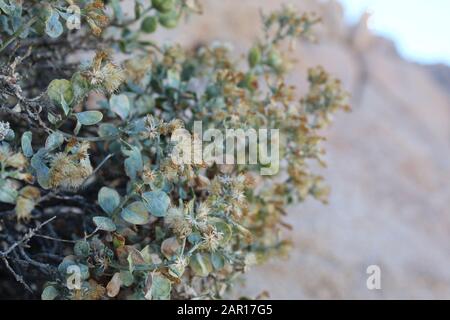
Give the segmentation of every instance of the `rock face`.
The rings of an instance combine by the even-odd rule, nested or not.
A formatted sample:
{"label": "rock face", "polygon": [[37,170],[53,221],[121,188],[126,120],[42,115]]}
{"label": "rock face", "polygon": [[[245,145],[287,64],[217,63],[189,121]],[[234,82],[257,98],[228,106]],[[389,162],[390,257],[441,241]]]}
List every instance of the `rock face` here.
{"label": "rock face", "polygon": [[[313,1],[298,0],[294,3],[302,10],[315,10],[324,17],[324,23],[318,33],[319,45],[301,45],[297,52],[299,63],[291,79],[303,93],[306,89],[305,73],[306,67],[321,64],[341,79],[353,96],[353,112],[347,115],[338,114],[334,125],[327,134],[327,161],[330,167],[322,172],[332,188],[330,205],[324,206],[311,200],[291,208],[288,220],[295,228],[290,234],[295,244],[290,259],[285,261],[276,260],[247,274],[247,286],[237,288],[238,293],[255,295],[264,290],[270,292],[270,298],[331,298],[335,299],[348,298],[368,299],[383,298],[450,298],[450,108],[448,83],[439,83],[438,79],[449,79],[448,67],[439,67],[439,78],[426,67],[404,61],[396,54],[393,44],[371,34],[363,20],[357,27],[351,28],[344,23],[340,6],[334,1],[317,3]],[[219,40],[232,42],[238,52],[242,52],[258,36],[259,9],[266,11],[279,7],[281,1],[269,0],[223,1],[205,0],[205,14],[174,31],[157,35],[163,39],[176,40],[188,45],[201,41]],[[366,286],[366,267],[377,264],[381,269],[381,290],[368,290]]]}

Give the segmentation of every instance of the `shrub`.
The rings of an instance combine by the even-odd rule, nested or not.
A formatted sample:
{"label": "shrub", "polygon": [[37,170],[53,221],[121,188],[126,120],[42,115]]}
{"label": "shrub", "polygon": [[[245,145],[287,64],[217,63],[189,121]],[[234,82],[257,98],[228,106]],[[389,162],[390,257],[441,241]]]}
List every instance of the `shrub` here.
{"label": "shrub", "polygon": [[[239,275],[273,255],[287,253],[290,242],[281,236],[286,206],[312,196],[325,203],[328,191],[321,178],[310,169],[312,161],[323,165],[320,130],[329,124],[332,112],[347,108],[347,96],[340,84],[320,67],[312,68],[308,73],[309,91],[303,99],[297,99],[295,88],[284,80],[290,64],[285,43],[312,38],[312,27],[320,21],[312,14],[299,15],[289,6],[262,17],[263,35],[251,46],[246,64],[237,60],[228,46],[218,43],[185,49],[178,45],[161,45],[150,40],[148,35],[160,28],[173,28],[183,16],[201,13],[200,3],[190,0],[136,0],[134,17],[125,16],[118,1],[83,0],[47,1],[0,0],[0,105],[0,203],[0,257],[7,271],[28,290],[36,286],[44,299],[85,299],[118,298],[150,299],[223,298]],[[266,164],[222,164],[218,161],[175,162],[173,152],[187,141],[173,141],[173,133],[183,128],[193,131],[195,121],[202,121],[203,128],[228,129],[279,129],[281,169],[277,175],[260,175]],[[86,62],[79,57],[90,57]]]}

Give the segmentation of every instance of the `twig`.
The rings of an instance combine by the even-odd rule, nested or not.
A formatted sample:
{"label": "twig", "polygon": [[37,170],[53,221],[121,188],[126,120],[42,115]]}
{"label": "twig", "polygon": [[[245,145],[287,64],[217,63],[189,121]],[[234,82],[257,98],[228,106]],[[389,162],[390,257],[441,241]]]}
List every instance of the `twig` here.
{"label": "twig", "polygon": [[[35,234],[35,237],[39,237],[45,239],[59,242],[72,243],[76,243],[80,240],[68,240],[64,239],[56,238],[50,236],[38,234]],[[85,235],[84,240],[86,240],[93,236],[99,230],[98,226],[93,232],[88,235]]]}
{"label": "twig", "polygon": [[43,272],[47,274],[50,274],[54,272],[55,270],[56,269],[52,266],[48,264],[42,263],[34,260],[28,256],[23,247],[19,247],[19,250],[21,255],[25,260],[25,261],[34,266],[38,268]]}
{"label": "twig", "polygon": [[53,216],[53,217],[45,221],[36,227],[32,229],[30,229],[26,235],[20,240],[11,245],[6,251],[0,251],[0,258],[4,258],[16,248],[19,246],[24,244],[28,242],[32,237],[36,235],[36,232],[40,230],[41,228],[55,219],[56,219],[56,216]]}
{"label": "twig", "polygon": [[33,291],[29,285],[25,282],[22,276],[17,274],[14,270],[9,264],[8,259],[7,261],[6,257],[1,257],[1,258],[4,263],[6,267],[14,277],[16,281],[22,284],[29,292],[33,293]]}
{"label": "twig", "polygon": [[96,175],[96,174],[101,168],[110,158],[114,156],[114,154],[110,154],[104,158],[101,162],[94,170],[91,175],[90,175],[85,179],[80,188],[84,188],[84,187],[89,179],[94,176]]}

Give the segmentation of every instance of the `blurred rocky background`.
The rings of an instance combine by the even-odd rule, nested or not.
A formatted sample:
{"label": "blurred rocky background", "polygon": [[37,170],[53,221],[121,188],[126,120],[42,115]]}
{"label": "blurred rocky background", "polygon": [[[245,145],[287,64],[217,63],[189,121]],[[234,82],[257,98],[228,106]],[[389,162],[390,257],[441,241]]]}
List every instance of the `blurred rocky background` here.
{"label": "blurred rocky background", "polygon": [[[319,44],[300,44],[295,52],[298,63],[292,74],[291,82],[297,85],[301,93],[306,91],[306,68],[320,64],[341,79],[352,95],[353,112],[349,114],[337,114],[333,127],[326,133],[329,138],[326,143],[328,168],[322,171],[332,189],[329,206],[325,206],[312,200],[291,208],[286,221],[295,227],[289,235],[294,240],[294,248],[288,261],[279,259],[249,272],[245,286],[237,287],[237,294],[256,295],[266,289],[274,299],[346,298],[367,299],[450,298],[450,68],[444,65],[424,66],[405,61],[397,54],[394,44],[388,40],[375,36],[367,27],[367,15],[363,16],[356,26],[347,25],[343,16],[343,9],[337,1],[294,0],[290,2],[301,10],[314,11],[323,17],[323,25],[317,29]],[[259,21],[260,9],[267,12],[287,2],[278,0],[204,0],[204,15],[190,20],[173,31],[158,34],[159,39],[175,40],[187,45],[216,40],[233,43],[237,53],[242,53],[259,34]],[[366,287],[366,268],[373,264],[381,266],[381,290],[370,291]]]}

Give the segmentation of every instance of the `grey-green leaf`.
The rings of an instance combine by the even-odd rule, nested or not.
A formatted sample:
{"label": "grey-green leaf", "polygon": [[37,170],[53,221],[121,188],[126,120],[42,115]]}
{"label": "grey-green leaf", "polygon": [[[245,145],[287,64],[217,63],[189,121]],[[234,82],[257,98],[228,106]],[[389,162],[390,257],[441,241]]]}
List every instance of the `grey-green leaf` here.
{"label": "grey-green leaf", "polygon": [[64,138],[62,134],[58,132],[55,132],[48,136],[45,143],[45,148],[49,151],[53,150],[59,147],[63,144],[64,140]]}
{"label": "grey-green leaf", "polygon": [[49,189],[49,173],[50,169],[48,167],[45,162],[45,158],[47,154],[47,150],[43,148],[41,148],[33,155],[30,161],[31,166],[35,169],[36,173],[37,180],[41,187],[45,189]]}
{"label": "grey-green leaf", "polygon": [[98,123],[103,119],[103,115],[101,112],[97,111],[86,111],[84,112],[76,113],[75,115],[80,124],[87,126],[94,125]]}
{"label": "grey-green leaf", "polygon": [[52,101],[61,107],[67,116],[69,109],[69,105],[73,102],[74,95],[71,82],[65,79],[54,79],[49,85],[47,89],[47,94]]}
{"label": "grey-green leaf", "polygon": [[59,294],[59,293],[55,287],[51,286],[47,286],[43,291],[41,295],[41,299],[44,300],[54,300]]}
{"label": "grey-green leaf", "polygon": [[86,257],[88,256],[90,252],[90,248],[89,243],[85,240],[79,240],[81,241],[77,241],[74,246],[74,251],[75,255],[79,256]]}
{"label": "grey-green leaf", "polygon": [[171,282],[165,277],[161,275],[154,275],[152,279],[151,294],[151,298],[155,300],[167,299],[170,297],[171,287]]}
{"label": "grey-green leaf", "polygon": [[203,254],[198,252],[191,257],[189,265],[196,275],[202,277],[206,277],[213,270],[213,266],[210,258],[207,254]]}
{"label": "grey-green leaf", "polygon": [[11,180],[1,179],[0,182],[0,202],[6,203],[15,204],[18,193],[14,188],[10,181]]}
{"label": "grey-green leaf", "polygon": [[100,137],[110,137],[118,135],[119,131],[118,130],[113,124],[107,123],[104,123],[100,124],[98,132]]}
{"label": "grey-green leaf", "polygon": [[95,225],[96,225],[98,230],[109,231],[107,232],[112,232],[116,230],[116,226],[113,221],[109,218],[101,216],[95,216],[97,217],[93,217],[93,221]]}
{"label": "grey-green leaf", "polygon": [[110,99],[110,107],[112,111],[118,115],[123,120],[125,120],[128,116],[130,112],[130,104],[129,100],[127,96],[123,94],[119,94],[121,95],[112,95]]}
{"label": "grey-green leaf", "polygon": [[99,192],[98,195],[98,201],[100,206],[106,213],[111,214],[113,213],[115,209],[119,206],[120,202],[120,196],[116,190],[106,187],[102,187]]}
{"label": "grey-green leaf", "polygon": [[23,133],[21,140],[21,145],[23,154],[28,158],[32,156],[34,152],[33,151],[31,143],[32,141],[32,132],[30,131],[26,131],[28,132]]}
{"label": "grey-green leaf", "polygon": [[123,209],[121,213],[121,217],[130,224],[139,225],[147,224],[148,223],[150,218],[147,210],[145,206],[142,202],[138,201],[131,203],[130,205]]}
{"label": "grey-green leaf", "polygon": [[57,11],[53,10],[52,11],[49,17],[46,22],[46,26],[45,30],[46,34],[50,36],[52,38],[58,38],[63,32],[63,27],[60,21],[59,20],[59,15]]}
{"label": "grey-green leaf", "polygon": [[130,149],[124,148],[122,150],[123,154],[127,156],[127,158],[124,162],[125,170],[126,174],[132,179],[130,180],[135,180],[137,176],[138,172],[142,171],[143,169],[143,161],[141,153],[138,147],[132,145]]}
{"label": "grey-green leaf", "polygon": [[168,195],[164,192],[160,190],[148,192],[142,195],[143,200],[146,207],[153,216],[160,217],[164,217],[166,214],[170,204],[170,199]]}

